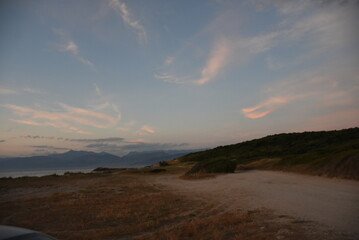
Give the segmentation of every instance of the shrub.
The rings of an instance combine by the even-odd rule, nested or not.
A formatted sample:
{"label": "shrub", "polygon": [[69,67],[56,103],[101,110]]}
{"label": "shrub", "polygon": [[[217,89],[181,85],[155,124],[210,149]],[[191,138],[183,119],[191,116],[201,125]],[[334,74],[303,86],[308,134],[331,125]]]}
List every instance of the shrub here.
{"label": "shrub", "polygon": [[169,166],[169,164],[165,161],[160,161],[159,164],[161,167]]}
{"label": "shrub", "polygon": [[235,171],[236,167],[236,163],[226,158],[220,157],[221,158],[216,158],[201,162],[198,163],[193,166],[186,174],[187,175],[197,173],[232,173]]}
{"label": "shrub", "polygon": [[148,172],[153,173],[159,173],[164,172],[167,170],[165,169],[154,169]]}

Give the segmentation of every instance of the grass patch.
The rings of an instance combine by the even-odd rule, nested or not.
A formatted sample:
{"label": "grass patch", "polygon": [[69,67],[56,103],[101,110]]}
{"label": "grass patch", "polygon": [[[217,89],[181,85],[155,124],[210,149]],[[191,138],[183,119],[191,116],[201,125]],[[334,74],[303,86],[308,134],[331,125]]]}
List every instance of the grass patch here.
{"label": "grass patch", "polygon": [[[183,211],[187,211],[198,204],[183,197],[157,188],[146,183],[145,179],[137,176],[123,175],[117,175],[104,178],[91,179],[93,184],[72,192],[60,192],[44,196],[30,196],[14,201],[0,202],[0,214],[1,224],[18,226],[45,232],[60,239],[108,239],[122,237],[142,232],[151,231],[165,224],[176,222]],[[41,188],[40,184],[41,178],[32,178],[25,181],[15,181],[15,186],[24,188],[27,186],[33,188],[33,183]],[[79,179],[73,178],[59,177],[74,183]],[[9,189],[12,183],[7,182]],[[43,181],[43,185],[48,184]]]}
{"label": "grass patch", "polygon": [[180,176],[181,179],[188,180],[195,180],[208,179],[214,178],[219,175],[217,174],[219,173],[194,173],[192,174],[185,174]]}
{"label": "grass patch", "polygon": [[207,218],[194,219],[173,227],[158,231],[154,233],[141,236],[133,239],[140,240],[180,240],[185,239],[208,240],[208,239],[215,240],[220,240],[224,239],[229,240],[236,240],[240,239],[247,240],[255,240],[260,239],[264,240],[281,239],[290,239],[294,240],[299,239],[311,239],[300,232],[298,227],[285,224],[275,224],[263,221],[269,217],[261,213],[255,215],[247,213],[231,213],[227,212]]}
{"label": "grass patch", "polygon": [[191,175],[199,173],[232,173],[234,172],[236,167],[236,163],[233,161],[229,160],[225,158],[213,158],[215,159],[211,159],[204,161],[199,162],[194,165],[186,174],[187,175]]}

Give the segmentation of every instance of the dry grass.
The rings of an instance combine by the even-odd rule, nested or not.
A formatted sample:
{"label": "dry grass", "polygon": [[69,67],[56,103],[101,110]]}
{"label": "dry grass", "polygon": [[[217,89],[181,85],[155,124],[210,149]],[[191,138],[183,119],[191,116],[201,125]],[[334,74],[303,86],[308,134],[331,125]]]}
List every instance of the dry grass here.
{"label": "dry grass", "polygon": [[287,224],[282,224],[266,222],[264,220],[270,217],[260,212],[253,213],[231,212],[226,212],[221,214],[205,218],[197,218],[174,227],[158,231],[155,233],[142,236],[134,239],[141,240],[147,239],[152,240],[176,240],[189,239],[204,240],[209,239],[213,240],[232,239],[254,240],[261,239],[308,239],[296,226]]}
{"label": "dry grass", "polygon": [[[67,192],[51,194],[46,196],[30,196],[14,201],[0,202],[0,214],[1,224],[20,226],[45,232],[61,239],[110,239],[114,237],[122,237],[142,232],[151,231],[165,224],[176,222],[183,212],[196,206],[196,202],[187,200],[181,196],[159,189],[146,183],[144,178],[122,175],[103,178],[90,179],[93,184],[75,192]],[[29,178],[25,181],[15,180],[14,187],[40,188],[52,183],[52,178]],[[73,183],[79,179],[72,178]],[[66,183],[72,179],[64,179]],[[42,181],[43,185],[38,183]]]}
{"label": "dry grass", "polygon": [[166,239],[170,240],[181,239],[293,239],[321,239],[304,233],[301,225],[288,222],[282,223],[273,215],[261,211],[253,212],[231,211],[215,203],[183,196],[161,188],[151,183],[153,176],[128,174],[75,174],[75,175],[59,177],[54,176],[39,178],[0,179],[0,224],[19,226],[44,232],[61,239],[93,240],[100,239]]}
{"label": "dry grass", "polygon": [[237,170],[244,170],[261,169],[269,169],[273,167],[273,165],[279,161],[281,160],[278,158],[266,158],[257,161],[249,162],[251,163],[237,165],[236,171]]}
{"label": "dry grass", "polygon": [[214,178],[220,174],[216,173],[204,173],[198,172],[200,173],[187,174],[181,175],[180,178],[186,180],[196,180],[207,179]]}

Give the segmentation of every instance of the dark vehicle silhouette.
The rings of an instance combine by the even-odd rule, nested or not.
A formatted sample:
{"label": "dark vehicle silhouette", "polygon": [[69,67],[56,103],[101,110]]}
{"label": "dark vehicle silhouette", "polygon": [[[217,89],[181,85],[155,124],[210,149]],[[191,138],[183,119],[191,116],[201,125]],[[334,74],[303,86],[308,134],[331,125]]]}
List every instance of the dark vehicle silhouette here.
{"label": "dark vehicle silhouette", "polygon": [[27,229],[16,227],[0,225],[0,240],[58,240],[55,238],[50,236],[43,233]]}

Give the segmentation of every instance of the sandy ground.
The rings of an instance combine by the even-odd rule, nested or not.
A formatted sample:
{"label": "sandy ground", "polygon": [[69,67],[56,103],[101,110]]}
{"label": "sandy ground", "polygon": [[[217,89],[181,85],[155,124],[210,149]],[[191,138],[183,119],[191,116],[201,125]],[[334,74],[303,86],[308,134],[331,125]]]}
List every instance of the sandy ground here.
{"label": "sandy ground", "polygon": [[201,198],[205,198],[217,201],[227,208],[250,210],[263,208],[272,210],[277,214],[288,215],[304,221],[312,221],[317,224],[328,227],[334,230],[359,237],[359,182],[355,181],[318,177],[289,173],[269,171],[247,171],[245,172],[217,176],[216,178],[199,180],[183,180],[178,178],[178,176],[162,176],[155,179],[156,183],[180,192]]}

